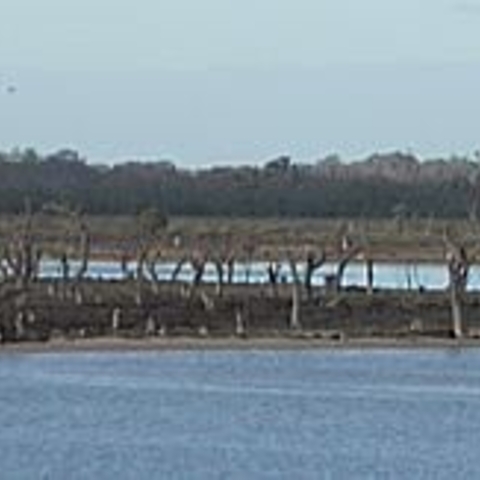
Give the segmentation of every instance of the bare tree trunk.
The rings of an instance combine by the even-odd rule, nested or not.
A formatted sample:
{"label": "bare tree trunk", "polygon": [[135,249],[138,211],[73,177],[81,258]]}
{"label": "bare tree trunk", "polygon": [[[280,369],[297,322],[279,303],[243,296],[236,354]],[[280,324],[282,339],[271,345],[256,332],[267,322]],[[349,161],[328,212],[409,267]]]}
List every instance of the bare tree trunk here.
{"label": "bare tree trunk", "polygon": [[248,284],[250,283],[251,272],[252,268],[252,264],[255,252],[255,245],[251,239],[243,245],[242,250],[242,257],[245,264],[245,283]]}
{"label": "bare tree trunk", "polygon": [[224,266],[221,258],[217,258],[213,260],[217,274],[216,294],[220,297],[223,295],[224,273]]}
{"label": "bare tree trunk", "polygon": [[114,335],[116,335],[120,327],[121,317],[122,313],[120,307],[115,307],[112,313],[112,330]]}
{"label": "bare tree trunk", "polygon": [[457,339],[461,339],[463,336],[463,328],[461,302],[460,303],[459,293],[453,283],[450,287],[450,294],[452,314],[453,330],[453,336]]}
{"label": "bare tree trunk", "polygon": [[144,268],[146,263],[148,252],[148,248],[149,247],[145,246],[140,249],[137,259],[136,274],[136,278],[137,280],[145,278],[144,277]]}
{"label": "bare tree trunk", "polygon": [[160,279],[157,273],[157,263],[161,257],[161,253],[158,249],[146,262],[147,269],[152,283],[152,289],[155,294],[158,294],[159,291]]}
{"label": "bare tree trunk", "polygon": [[227,259],[227,282],[230,286],[232,284],[234,280],[235,264],[235,258],[232,256]]}
{"label": "bare tree trunk", "polygon": [[61,265],[62,279],[64,283],[68,283],[69,277],[70,267],[68,257],[66,252],[63,252],[60,259]]}
{"label": "bare tree trunk", "polygon": [[[79,212],[62,207],[57,209],[50,210],[47,208],[42,211],[56,215],[62,220],[63,240],[62,251],[60,255],[61,281],[61,287],[60,292],[63,299],[72,296],[77,302],[81,302],[82,296],[80,289],[80,283],[87,273],[90,257],[90,233],[87,225],[83,220]],[[71,259],[78,257],[80,264],[78,269],[72,276],[71,267]],[[33,261],[33,269],[35,270],[38,266],[40,259]],[[36,256],[42,254],[37,251]]]}
{"label": "bare tree trunk", "polygon": [[183,267],[187,260],[185,257],[182,257],[177,263],[172,273],[171,277],[171,281],[172,283],[176,282],[181,271]]}
{"label": "bare tree trunk", "polygon": [[290,328],[294,330],[298,330],[301,328],[300,317],[300,290],[301,284],[300,279],[298,274],[297,265],[295,260],[292,256],[290,259],[290,265],[292,276],[292,302],[290,320]]}
{"label": "bare tree trunk", "polygon": [[290,321],[290,329],[297,330],[301,329],[300,316],[300,284],[297,282],[293,282],[292,287],[292,305]]}
{"label": "bare tree trunk", "polygon": [[34,272],[34,254],[33,235],[32,228],[33,218],[30,200],[26,198],[25,203],[25,223],[23,233],[20,244],[20,248],[22,261],[22,273],[21,284],[23,288],[26,288],[32,279]]}
{"label": "bare tree trunk", "polygon": [[190,260],[194,273],[190,293],[192,296],[201,283],[204,274],[206,263],[206,259],[203,255],[202,257],[194,257]]}
{"label": "bare tree trunk", "polygon": [[245,337],[247,332],[246,331],[246,327],[241,308],[236,308],[235,313],[235,332],[236,336],[241,337]]}
{"label": "bare tree trunk", "polygon": [[79,226],[80,244],[79,248],[80,258],[80,265],[78,270],[75,276],[73,290],[74,288],[74,293],[75,301],[78,305],[83,303],[83,296],[81,290],[81,282],[87,274],[90,256],[90,234],[87,225],[79,218]]}
{"label": "bare tree trunk", "polygon": [[193,261],[192,265],[194,269],[193,285],[197,286],[201,283],[203,276],[205,268],[205,260],[201,260],[197,261]]}
{"label": "bare tree trunk", "polygon": [[461,339],[463,335],[463,327],[461,303],[461,299],[467,287],[470,263],[466,251],[464,247],[456,245],[453,241],[449,239],[445,232],[444,238],[447,248],[447,255],[449,275],[449,283],[452,317],[452,332],[455,338]]}
{"label": "bare tree trunk", "polygon": [[234,252],[231,243],[230,235],[227,235],[227,238],[220,237],[214,238],[209,246],[209,257],[215,268],[217,275],[216,293],[219,297],[223,295],[225,280],[229,285],[233,283],[234,265]]}
{"label": "bare tree trunk", "polygon": [[136,278],[136,289],[135,300],[138,306],[143,304],[145,276],[144,273],[144,267],[146,260],[148,252],[148,248],[144,247],[140,249],[139,254],[137,259]]}
{"label": "bare tree trunk", "polygon": [[250,259],[248,259],[245,268],[245,283],[248,285],[250,282],[251,273],[252,265],[252,260]]}
{"label": "bare tree trunk", "polygon": [[346,268],[349,262],[360,252],[361,248],[358,246],[351,246],[344,254],[340,259],[339,262],[335,279],[335,290],[337,293],[341,291],[342,287],[343,276]]}
{"label": "bare tree trunk", "polygon": [[368,295],[372,295],[373,293],[374,277],[373,260],[371,258],[367,258],[366,262],[367,276],[367,293]]}
{"label": "bare tree trunk", "polygon": [[23,224],[19,231],[17,238],[13,239],[4,249],[2,263],[5,262],[2,268],[4,275],[13,277],[18,288],[26,289],[35,276],[37,254],[36,254],[33,235],[33,215],[31,209],[31,205],[28,199],[26,199],[24,213]]}
{"label": "bare tree trunk", "polygon": [[319,259],[315,258],[315,255],[312,251],[307,254],[306,268],[305,275],[305,287],[307,295],[308,300],[312,300],[312,281],[315,271],[319,269],[324,263],[326,259],[325,251],[322,251]]}
{"label": "bare tree trunk", "polygon": [[82,280],[86,274],[88,270],[89,261],[90,257],[90,236],[88,228],[86,224],[82,221],[80,224],[80,266],[75,279],[77,283]]}
{"label": "bare tree trunk", "polygon": [[[152,252],[158,242],[160,234],[165,231],[168,221],[164,213],[153,208],[142,212],[136,217],[136,237],[135,241],[137,254],[137,266],[136,271],[137,291],[136,296],[137,304],[140,305],[143,303],[144,285],[146,279],[144,268],[147,263],[149,256]],[[153,264],[153,270],[149,273],[153,273],[153,277],[156,275],[155,268]],[[154,278],[152,279],[155,288],[158,288]]]}
{"label": "bare tree trunk", "polygon": [[267,272],[270,286],[271,290],[271,294],[274,298],[278,296],[278,290],[277,288],[278,284],[278,279],[280,272],[281,268],[281,264],[279,262],[275,262],[275,263],[270,262],[267,268]]}
{"label": "bare tree trunk", "polygon": [[131,273],[128,269],[128,255],[124,250],[121,255],[120,262],[120,266],[122,273],[123,276],[125,280],[129,279],[131,277]]}
{"label": "bare tree trunk", "polygon": [[33,278],[34,280],[38,280],[40,273],[42,256],[43,252],[40,248],[37,248],[35,252],[35,256],[33,268],[34,268],[33,273]]}

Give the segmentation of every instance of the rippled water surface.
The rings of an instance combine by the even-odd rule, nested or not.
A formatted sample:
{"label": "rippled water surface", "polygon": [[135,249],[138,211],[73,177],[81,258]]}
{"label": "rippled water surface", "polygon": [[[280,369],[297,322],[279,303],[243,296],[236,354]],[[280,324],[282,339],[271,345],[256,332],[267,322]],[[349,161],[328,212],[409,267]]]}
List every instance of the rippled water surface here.
{"label": "rippled water surface", "polygon": [[480,428],[480,351],[394,351],[218,352],[23,354],[0,354],[0,478],[11,479],[292,479],[439,479],[480,478],[478,443]]}

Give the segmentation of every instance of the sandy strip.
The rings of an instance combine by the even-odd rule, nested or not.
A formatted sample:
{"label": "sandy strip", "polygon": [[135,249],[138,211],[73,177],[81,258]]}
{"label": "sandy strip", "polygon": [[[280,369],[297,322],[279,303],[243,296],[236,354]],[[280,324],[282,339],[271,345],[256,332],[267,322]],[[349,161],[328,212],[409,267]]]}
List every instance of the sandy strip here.
{"label": "sandy strip", "polygon": [[412,338],[366,338],[350,339],[345,341],[337,340],[311,339],[288,337],[256,338],[243,339],[237,338],[205,338],[181,337],[133,339],[106,337],[70,340],[66,339],[56,339],[45,342],[35,342],[13,343],[0,345],[0,354],[19,353],[32,353],[126,351],[167,351],[184,350],[188,351],[231,350],[301,350],[324,349],[441,349],[476,348],[480,347],[480,339],[467,339],[459,340],[422,337]]}

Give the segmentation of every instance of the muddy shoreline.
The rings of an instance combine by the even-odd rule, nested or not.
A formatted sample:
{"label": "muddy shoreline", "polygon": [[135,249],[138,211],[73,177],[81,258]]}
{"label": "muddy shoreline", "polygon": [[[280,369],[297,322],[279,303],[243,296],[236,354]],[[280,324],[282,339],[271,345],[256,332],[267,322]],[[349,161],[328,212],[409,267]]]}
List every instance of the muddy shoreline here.
{"label": "muddy shoreline", "polygon": [[232,337],[228,338],[201,339],[192,337],[170,338],[131,339],[108,337],[70,340],[66,339],[57,339],[44,342],[21,342],[0,345],[0,355],[5,354],[48,354],[86,352],[84,353],[119,352],[160,352],[193,351],[201,352],[216,351],[298,351],[321,350],[352,350],[352,351],[393,349],[410,350],[455,350],[480,348],[480,339],[462,339],[462,340],[419,337],[406,339],[402,338],[360,338],[341,341],[287,337],[256,338],[242,339]]}
{"label": "muddy shoreline", "polygon": [[298,324],[292,324],[293,303],[291,285],[281,285],[274,291],[267,285],[227,285],[221,295],[216,292],[215,285],[203,285],[193,291],[188,284],[170,283],[144,285],[140,295],[136,282],[86,280],[68,285],[45,281],[32,284],[27,291],[16,289],[14,285],[3,285],[0,301],[0,351],[137,350],[216,349],[291,349],[328,348],[361,348],[480,347],[480,292],[468,292],[462,300],[463,339],[453,340],[451,305],[448,293],[444,291],[375,291],[368,293],[363,289],[351,289],[332,294],[319,288],[314,290],[311,297],[302,294],[296,307]]}

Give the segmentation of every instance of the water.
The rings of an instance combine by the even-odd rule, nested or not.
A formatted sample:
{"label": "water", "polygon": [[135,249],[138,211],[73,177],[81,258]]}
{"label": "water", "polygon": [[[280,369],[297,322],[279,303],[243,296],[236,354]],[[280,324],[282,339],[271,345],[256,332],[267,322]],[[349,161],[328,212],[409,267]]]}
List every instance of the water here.
{"label": "water", "polygon": [[[395,262],[389,263],[378,263],[374,265],[374,287],[386,289],[406,289],[423,287],[429,289],[445,289],[448,284],[448,272],[447,265],[423,263],[419,264]],[[253,262],[247,269],[247,264],[237,263],[235,267],[234,282],[245,282],[247,277],[247,270],[250,270],[249,279],[250,283],[268,283],[267,262]],[[92,278],[121,279],[123,276],[119,262],[95,261],[89,263],[88,276]],[[362,263],[352,263],[345,269],[344,285],[366,286],[367,282],[366,266]],[[40,274],[44,277],[61,278],[61,266],[59,261],[43,261]],[[325,276],[336,271],[336,263],[327,263],[314,273],[313,284],[318,286],[325,284]],[[473,265],[470,270],[469,283],[467,287],[471,290],[480,290],[480,265]],[[166,262],[157,266],[157,274],[161,280],[170,280],[175,267],[174,263]],[[207,264],[204,276],[204,282],[217,282],[217,275],[213,264]],[[179,280],[189,282],[193,277],[193,270],[189,264],[185,264],[178,277]],[[292,282],[290,269],[287,264],[282,264],[281,275],[286,281]],[[79,266],[79,262],[73,262],[72,267],[73,275]],[[299,274],[303,275],[305,265],[299,264]],[[135,271],[135,264],[131,263],[128,268],[133,272]]]}
{"label": "water", "polygon": [[0,452],[1,478],[12,479],[180,479],[462,479],[480,478],[477,441],[480,424],[480,351],[377,351],[227,352],[0,354]]}

